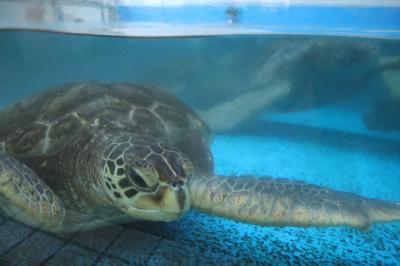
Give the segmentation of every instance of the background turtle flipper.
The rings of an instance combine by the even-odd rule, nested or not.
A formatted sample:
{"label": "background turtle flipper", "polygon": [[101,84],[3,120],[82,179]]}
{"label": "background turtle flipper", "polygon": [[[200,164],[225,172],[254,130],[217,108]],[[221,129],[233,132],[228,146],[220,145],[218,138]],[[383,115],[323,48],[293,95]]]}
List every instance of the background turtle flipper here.
{"label": "background turtle flipper", "polygon": [[256,113],[261,111],[262,109],[280,99],[290,93],[290,84],[286,81],[281,81],[274,84],[270,84],[269,86],[263,86],[262,89],[250,91],[240,95],[232,100],[225,102],[206,111],[197,111],[200,117],[209,125],[213,132],[224,132],[233,129],[241,123]]}
{"label": "background turtle flipper", "polygon": [[400,204],[381,200],[365,198],[356,194],[336,191],[326,188],[291,180],[266,177],[259,178],[253,177],[230,177],[199,175],[190,180],[190,190],[193,207],[202,211],[243,222],[268,226],[328,226],[347,225],[362,229],[368,229],[372,223],[400,220]]}
{"label": "background turtle flipper", "polygon": [[0,153],[0,208],[9,216],[26,224],[48,231],[59,231],[62,227],[65,211],[60,200],[51,189],[39,178],[35,172],[17,160],[7,155]]}

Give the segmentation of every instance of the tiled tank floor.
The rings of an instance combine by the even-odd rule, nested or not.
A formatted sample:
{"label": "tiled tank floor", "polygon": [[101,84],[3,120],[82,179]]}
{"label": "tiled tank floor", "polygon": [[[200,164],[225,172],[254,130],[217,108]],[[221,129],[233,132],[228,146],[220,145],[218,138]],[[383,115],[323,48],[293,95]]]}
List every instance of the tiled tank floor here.
{"label": "tiled tank floor", "polygon": [[26,226],[2,215],[0,217],[0,265],[193,265],[196,255],[193,248],[184,246],[176,242],[119,225],[114,225],[90,231],[60,235],[51,234]]}

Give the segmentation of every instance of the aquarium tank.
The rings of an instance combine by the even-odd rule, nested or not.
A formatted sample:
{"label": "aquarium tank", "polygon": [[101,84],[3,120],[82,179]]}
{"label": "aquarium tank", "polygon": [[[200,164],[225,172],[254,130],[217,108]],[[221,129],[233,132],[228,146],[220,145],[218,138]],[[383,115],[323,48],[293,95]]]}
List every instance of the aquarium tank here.
{"label": "aquarium tank", "polygon": [[70,0],[0,0],[0,265],[400,265],[400,0],[278,0],[252,1]]}

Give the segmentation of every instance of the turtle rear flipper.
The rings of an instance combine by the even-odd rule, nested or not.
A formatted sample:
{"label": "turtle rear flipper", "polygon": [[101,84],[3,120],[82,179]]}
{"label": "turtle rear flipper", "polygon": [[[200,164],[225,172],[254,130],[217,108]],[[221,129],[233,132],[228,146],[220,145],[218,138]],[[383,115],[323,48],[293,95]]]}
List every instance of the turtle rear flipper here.
{"label": "turtle rear flipper", "polygon": [[268,226],[328,226],[349,225],[363,230],[368,229],[370,225],[376,222],[384,222],[400,220],[400,203],[396,203],[362,197],[351,193],[335,191],[330,189],[300,182],[283,179],[244,177],[223,177],[219,176],[211,177],[204,175],[191,179],[190,190],[193,207],[206,212],[243,222]]}
{"label": "turtle rear flipper", "polygon": [[65,211],[60,199],[55,194],[50,187],[45,184],[37,175],[35,172],[17,160],[7,155],[0,153],[0,208],[9,216],[26,224],[49,231],[59,231],[62,227]]}

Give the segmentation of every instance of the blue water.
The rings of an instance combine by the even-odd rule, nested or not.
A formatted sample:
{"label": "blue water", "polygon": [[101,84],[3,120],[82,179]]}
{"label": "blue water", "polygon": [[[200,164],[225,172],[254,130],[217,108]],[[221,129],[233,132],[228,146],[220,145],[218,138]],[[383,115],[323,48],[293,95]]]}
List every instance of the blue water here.
{"label": "blue water", "polygon": [[[69,35],[35,32],[5,32],[0,32],[0,108],[10,104],[21,98],[34,94],[56,84],[79,80],[96,80],[134,82],[154,85],[176,95],[195,110],[205,110],[230,100],[251,89],[257,74],[268,66],[268,59],[276,50],[286,46],[292,49],[306,41],[340,41],[364,42],[379,48],[380,58],[400,56],[400,44],[397,40],[355,39],[332,37],[278,36],[264,36],[162,39],[119,38]],[[350,84],[336,89],[344,94],[336,99],[317,98],[306,106],[291,110],[295,104],[271,110],[267,105],[236,128],[223,132],[217,132],[212,146],[217,173],[227,175],[268,175],[300,180],[337,189],[361,194],[365,196],[400,201],[400,129],[386,131],[369,129],[363,121],[363,116],[374,109],[377,103],[396,96],[396,89],[389,86],[381,74],[372,77],[365,83]],[[191,212],[181,220],[167,224],[159,223],[141,223],[135,227],[146,232],[171,239],[194,248],[200,265],[263,265],[267,264],[282,265],[314,264],[319,265],[400,265],[400,223],[376,224],[369,232],[361,232],[347,227],[331,228],[266,228],[243,224],[195,212]],[[383,10],[389,19],[371,18],[376,25],[390,26],[397,18],[398,10]],[[307,77],[312,81],[317,81],[329,88],[332,84],[332,77],[319,77]],[[166,11],[154,11],[154,16],[173,21],[172,15]],[[362,15],[367,10],[349,10],[347,15]],[[277,10],[281,21],[290,14],[284,10]],[[316,84],[299,78],[305,88]],[[294,63],[305,68],[313,66],[306,59],[307,64]],[[388,121],[389,126],[395,127],[399,120]],[[330,72],[346,77],[347,71]],[[272,20],[277,16],[272,12],[268,18]],[[252,20],[244,15],[243,22]],[[348,71],[357,74],[359,69]],[[299,70],[292,73],[307,73]],[[267,86],[268,80],[260,85]],[[325,15],[320,9],[321,18]],[[299,11],[302,16],[308,15]]]}

